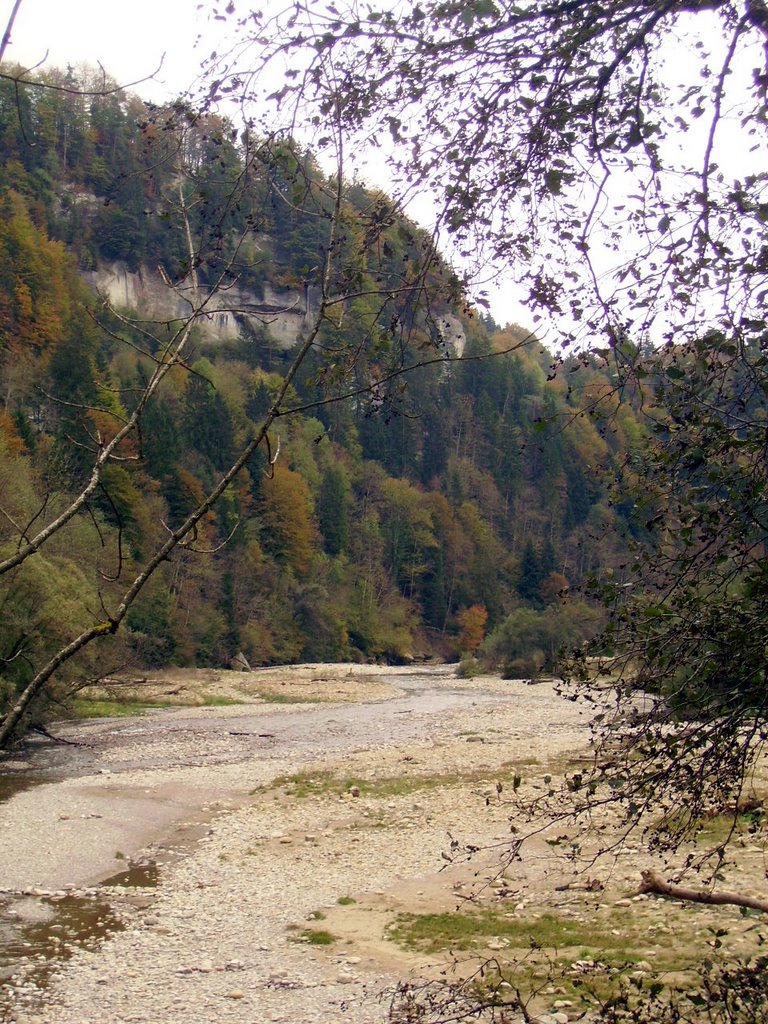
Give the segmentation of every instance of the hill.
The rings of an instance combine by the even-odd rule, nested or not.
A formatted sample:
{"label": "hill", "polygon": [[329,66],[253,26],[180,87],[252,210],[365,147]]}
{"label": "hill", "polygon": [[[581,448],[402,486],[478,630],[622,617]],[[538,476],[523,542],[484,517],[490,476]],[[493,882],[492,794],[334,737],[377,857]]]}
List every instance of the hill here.
{"label": "hill", "polygon": [[[96,677],[129,666],[266,664],[330,660],[404,660],[475,652],[485,634],[502,661],[515,655],[508,633],[521,630],[520,612],[549,613],[547,634],[530,640],[545,661],[559,639],[578,639],[593,616],[582,602],[562,598],[589,573],[621,562],[628,509],[611,504],[605,485],[641,432],[630,407],[613,408],[609,431],[598,413],[611,385],[599,360],[572,360],[554,369],[552,356],[531,333],[513,324],[502,329],[466,304],[459,281],[423,232],[381,192],[328,176],[309,152],[288,139],[256,140],[216,115],[200,115],[181,103],[158,109],[116,89],[89,97],[60,88],[89,85],[52,70],[17,100],[9,83],[0,85],[0,477],[3,492],[0,553],[7,560],[85,488],[101,452],[133,416],[137,423],[105,461],[93,490],[64,527],[2,577],[0,630],[1,706],[8,706],[60,649],[104,618],[103,642],[62,663],[33,717]],[[115,637],[109,627],[130,583],[272,418],[265,438],[219,499],[138,589]]]}

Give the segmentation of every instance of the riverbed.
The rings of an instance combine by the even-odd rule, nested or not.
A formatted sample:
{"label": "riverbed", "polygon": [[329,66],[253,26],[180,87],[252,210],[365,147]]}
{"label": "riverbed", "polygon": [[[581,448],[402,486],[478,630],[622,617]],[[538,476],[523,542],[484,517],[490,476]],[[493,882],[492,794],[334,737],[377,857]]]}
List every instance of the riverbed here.
{"label": "riverbed", "polygon": [[[400,908],[451,907],[464,887],[489,882],[498,875],[498,854],[509,837],[509,816],[497,784],[512,773],[534,779],[554,760],[578,756],[589,738],[579,705],[562,699],[548,681],[535,686],[489,677],[461,681],[450,666],[393,669],[307,666],[283,671],[284,701],[166,709],[134,718],[62,723],[56,731],[72,745],[36,744],[18,778],[30,776],[34,784],[0,805],[0,876],[7,912],[23,902],[28,924],[62,925],[45,959],[33,943],[6,974],[4,1019],[33,1024],[109,1024],[126,1021],[165,1024],[272,1021],[294,1024],[378,1024],[388,1018],[388,995],[403,975],[426,966],[385,939],[385,920]],[[61,910],[79,899],[100,910],[99,924],[85,937],[65,931]],[[328,919],[341,937],[326,950],[300,939],[308,921]],[[545,853],[519,869],[513,892],[520,894],[547,874]],[[446,864],[446,852],[454,838],[486,849],[469,863]],[[150,864],[154,883],[139,890],[120,872],[134,864],[144,882]]]}

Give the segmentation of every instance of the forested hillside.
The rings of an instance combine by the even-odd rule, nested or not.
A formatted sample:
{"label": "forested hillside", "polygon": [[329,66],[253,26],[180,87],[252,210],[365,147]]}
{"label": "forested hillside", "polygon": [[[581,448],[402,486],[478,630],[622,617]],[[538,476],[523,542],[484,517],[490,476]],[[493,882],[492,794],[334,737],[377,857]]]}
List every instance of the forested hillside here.
{"label": "forested hillside", "polygon": [[[524,656],[514,637],[550,608],[550,631],[535,643],[547,655],[559,639],[578,639],[593,613],[571,594],[588,573],[621,563],[628,510],[610,502],[607,482],[641,435],[630,405],[602,410],[611,384],[599,359],[572,360],[553,370],[553,356],[520,326],[498,326],[466,305],[451,271],[435,258],[419,287],[434,294],[418,313],[403,301],[383,323],[367,281],[375,255],[377,283],[404,279],[428,239],[379,192],[352,181],[343,188],[349,228],[336,244],[343,276],[359,296],[324,326],[287,395],[294,414],[281,413],[263,445],[186,543],[163,561],[131,605],[120,633],[60,669],[57,698],[90,677],[130,665],[228,665],[241,652],[252,665],[311,660],[405,660],[434,653],[447,657],[474,652],[483,638],[502,661]],[[315,277],[328,230],[323,207],[325,173],[308,153],[287,140],[275,161],[249,160],[259,144],[215,115],[200,117],[182,105],[160,110],[119,91],[92,96],[51,89],[15,89],[4,81],[0,98],[0,555],[9,558],[31,532],[54,518],[91,473],[95,455],[132,413],[179,315],[170,305],[166,325],[156,310],[120,308],[89,287],[105,269],[180,290],[209,288],[236,328],[223,337],[197,320],[183,364],[174,365],[139,416],[139,430],[121,442],[84,507],[41,549],[2,577],[0,593],[0,710],[38,668],[122,592],[123,583],[202,498],[253,435],[270,408],[315,299]],[[275,337],[278,297],[298,324],[295,343]],[[70,71],[45,73],[48,85],[88,87]],[[442,325],[451,324],[465,356],[459,361]],[[393,354],[412,371],[387,374]]]}

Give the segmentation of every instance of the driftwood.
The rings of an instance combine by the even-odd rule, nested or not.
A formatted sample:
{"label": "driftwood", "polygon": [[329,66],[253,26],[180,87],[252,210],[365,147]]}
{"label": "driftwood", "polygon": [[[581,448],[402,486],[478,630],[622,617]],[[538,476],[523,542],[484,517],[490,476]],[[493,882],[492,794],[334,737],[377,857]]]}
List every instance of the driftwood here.
{"label": "driftwood", "polygon": [[234,657],[232,667],[249,673],[253,671],[248,660],[243,652],[241,651]]}
{"label": "driftwood", "polygon": [[30,730],[44,736],[48,739],[57,744],[70,745],[78,747],[85,747],[89,745],[79,741],[70,740],[63,737],[57,736],[54,735],[43,726],[40,725],[30,726]]}
{"label": "driftwood", "polygon": [[709,892],[692,889],[668,882],[661,877],[656,871],[647,870],[642,872],[642,881],[638,891],[642,893],[655,893],[675,899],[713,905],[735,905],[768,913],[768,899],[746,896],[732,892]]}

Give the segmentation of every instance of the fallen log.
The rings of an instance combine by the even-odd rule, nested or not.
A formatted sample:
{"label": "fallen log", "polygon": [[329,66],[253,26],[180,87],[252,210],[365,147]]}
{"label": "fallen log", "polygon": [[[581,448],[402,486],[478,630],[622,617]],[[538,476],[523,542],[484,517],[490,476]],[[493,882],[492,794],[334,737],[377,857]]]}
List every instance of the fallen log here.
{"label": "fallen log", "polygon": [[768,913],[768,899],[746,896],[732,892],[711,892],[692,889],[668,882],[663,879],[655,870],[646,870],[641,873],[642,880],[638,891],[640,894],[647,893],[654,893],[675,899],[712,905],[735,905]]}

